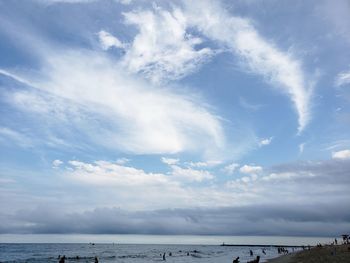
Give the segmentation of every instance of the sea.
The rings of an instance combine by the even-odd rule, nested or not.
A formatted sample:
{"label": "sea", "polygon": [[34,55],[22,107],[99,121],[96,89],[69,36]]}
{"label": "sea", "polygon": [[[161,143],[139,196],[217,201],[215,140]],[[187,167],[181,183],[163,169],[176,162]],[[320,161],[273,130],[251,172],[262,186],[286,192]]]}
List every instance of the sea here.
{"label": "sea", "polygon": [[[186,263],[215,263],[231,263],[236,257],[240,257],[240,262],[246,262],[253,259],[258,255],[262,258],[260,262],[266,262],[266,260],[279,256],[278,252],[276,247],[266,243],[262,245],[255,244],[249,245],[245,244],[239,245],[237,241],[243,242],[247,238],[241,240],[236,238],[228,239],[224,236],[222,239],[231,241],[236,240],[236,246],[223,246],[220,244],[208,244],[216,239],[209,238],[207,240],[201,236],[199,240],[194,237],[183,237],[182,243],[198,242],[207,243],[207,244],[181,244],[181,237],[177,236],[174,240],[174,244],[161,244],[161,240],[156,244],[143,244],[107,243],[6,243],[0,243],[0,263],[44,263],[59,262],[59,256],[65,255],[67,263],[71,262],[82,263],[92,263],[97,256],[99,263],[107,263],[118,262],[123,263],[136,262],[162,262],[173,263],[177,262]],[[315,240],[311,239],[302,240],[306,246],[305,240],[312,245],[320,238]],[[291,252],[300,250],[300,247],[288,247],[287,249]],[[293,246],[292,238],[289,243],[285,241],[285,245]],[[157,240],[158,239],[144,238],[150,242]],[[135,237],[126,240],[140,240]],[[254,254],[250,257],[250,249]],[[169,242],[173,239],[166,237]],[[255,237],[259,239],[254,243],[265,239],[259,240],[260,237]],[[162,259],[165,252],[165,261]],[[253,236],[250,240],[255,240]]]}

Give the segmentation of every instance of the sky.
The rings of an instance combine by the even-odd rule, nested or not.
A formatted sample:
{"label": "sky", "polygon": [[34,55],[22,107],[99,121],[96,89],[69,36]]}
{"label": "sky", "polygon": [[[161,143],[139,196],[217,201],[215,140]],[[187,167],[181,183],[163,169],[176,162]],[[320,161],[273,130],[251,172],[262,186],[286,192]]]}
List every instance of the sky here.
{"label": "sky", "polygon": [[0,220],[0,234],[122,234],[187,235],[335,236],[349,232],[350,227],[350,93],[350,2],[346,0],[297,1],[257,0],[216,1],[77,0],[0,0]]}

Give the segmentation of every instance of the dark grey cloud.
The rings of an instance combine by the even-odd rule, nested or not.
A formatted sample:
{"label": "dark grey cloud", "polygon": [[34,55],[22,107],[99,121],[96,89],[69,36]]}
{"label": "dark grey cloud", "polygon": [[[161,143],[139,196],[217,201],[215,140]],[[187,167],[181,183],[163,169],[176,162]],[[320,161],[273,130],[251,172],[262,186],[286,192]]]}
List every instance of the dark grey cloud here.
{"label": "dark grey cloud", "polygon": [[323,204],[301,204],[293,206],[285,205],[252,205],[241,207],[213,208],[209,209],[170,209],[147,211],[128,211],[115,208],[100,208],[80,213],[66,213],[62,211],[53,211],[43,208],[38,208],[34,210],[22,210],[13,215],[3,216],[0,233],[43,233],[52,234],[63,233],[110,234],[183,234],[228,235],[288,235],[297,236],[301,235],[316,236],[328,236],[339,235],[346,232],[350,229],[350,210],[345,202],[337,205]]}

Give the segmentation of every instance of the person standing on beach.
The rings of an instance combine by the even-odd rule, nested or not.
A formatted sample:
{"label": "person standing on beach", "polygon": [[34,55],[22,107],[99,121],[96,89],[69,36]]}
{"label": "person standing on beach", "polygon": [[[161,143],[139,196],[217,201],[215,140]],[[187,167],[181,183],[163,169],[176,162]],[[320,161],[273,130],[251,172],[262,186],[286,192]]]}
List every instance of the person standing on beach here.
{"label": "person standing on beach", "polygon": [[98,259],[95,255],[94,263],[98,263]]}
{"label": "person standing on beach", "polygon": [[165,253],[164,251],[163,256],[163,260],[165,261],[166,260]]}

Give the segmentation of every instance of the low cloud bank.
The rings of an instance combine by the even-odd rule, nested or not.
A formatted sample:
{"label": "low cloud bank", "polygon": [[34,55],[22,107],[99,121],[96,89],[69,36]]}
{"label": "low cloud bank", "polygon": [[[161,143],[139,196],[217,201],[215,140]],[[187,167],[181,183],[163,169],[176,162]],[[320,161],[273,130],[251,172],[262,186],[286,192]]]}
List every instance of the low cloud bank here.
{"label": "low cloud bank", "polygon": [[277,235],[300,236],[332,236],[346,233],[350,227],[350,212],[345,202],[336,205],[323,203],[315,204],[301,204],[295,207],[289,204],[277,205],[253,205],[241,207],[236,207],[197,209],[170,209],[147,211],[136,211],[132,212],[116,208],[100,208],[79,213],[65,213],[61,211],[42,208],[18,211],[15,215],[9,215],[2,218],[3,223],[0,228],[0,233],[67,234],[75,233],[88,234],[188,234],[211,235]]}

